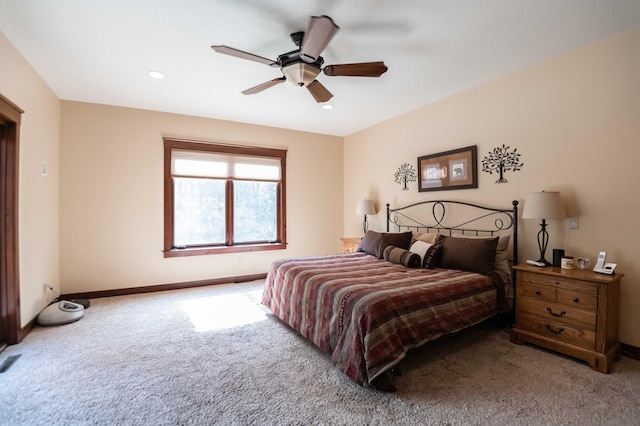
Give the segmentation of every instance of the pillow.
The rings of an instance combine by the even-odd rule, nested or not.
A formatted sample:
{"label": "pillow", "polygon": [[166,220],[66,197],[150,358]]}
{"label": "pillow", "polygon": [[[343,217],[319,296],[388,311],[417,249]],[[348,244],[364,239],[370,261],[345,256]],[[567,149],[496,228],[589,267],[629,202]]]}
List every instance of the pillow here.
{"label": "pillow", "polygon": [[442,252],[442,244],[435,244],[430,247],[425,256],[422,263],[424,268],[429,269],[434,269],[438,265],[440,256]]}
{"label": "pillow", "polygon": [[413,232],[412,237],[412,242],[418,241],[422,241],[431,244],[436,244],[440,238],[441,234],[435,233],[417,232]]}
{"label": "pillow", "polygon": [[379,233],[374,231],[368,230],[364,236],[359,244],[357,251],[360,252],[364,252],[374,256],[378,257],[378,252],[380,244],[382,241],[382,235]]}
{"label": "pillow", "polygon": [[418,240],[417,240],[413,242],[412,243],[409,249],[410,251],[419,255],[421,259],[421,263],[429,248],[433,246],[433,244]]}
{"label": "pillow", "polygon": [[414,253],[418,254],[421,260],[420,263],[421,266],[428,269],[432,269],[436,266],[441,247],[440,245],[432,244],[419,240],[415,240],[412,244],[409,250]]}
{"label": "pillow", "polygon": [[477,239],[448,237],[444,236],[441,238],[442,250],[437,266],[448,269],[456,269],[479,273],[487,276],[491,276],[494,269],[496,254],[496,249],[498,242],[498,237]]}
{"label": "pillow", "polygon": [[[511,270],[508,261],[508,248],[510,240],[510,234],[498,236],[498,243],[496,249],[495,265],[495,270],[504,282],[511,287]],[[470,236],[459,234],[453,234],[452,236],[456,238],[484,239],[496,237]]]}
{"label": "pillow", "polygon": [[411,252],[405,249],[400,248],[392,245],[389,245],[384,249],[383,254],[383,259],[389,261],[393,263],[400,264],[406,267],[413,268],[420,267],[421,260],[420,256],[416,253]]}
{"label": "pillow", "polygon": [[412,232],[410,231],[402,233],[380,233],[369,230],[362,239],[360,243],[357,251],[365,252],[382,259],[384,250],[387,246],[392,245],[406,250],[409,248],[411,240]]}
{"label": "pillow", "polygon": [[382,239],[380,246],[378,258],[383,258],[383,252],[386,247],[392,245],[403,249],[408,250],[410,246],[412,235],[411,231],[400,233],[381,233]]}
{"label": "pillow", "polygon": [[[498,242],[496,249],[496,263],[499,259],[500,261],[504,260],[506,261],[508,256],[508,252],[507,252],[510,240],[510,235],[510,234],[497,236]],[[489,239],[496,238],[495,236],[491,237],[485,236],[470,236],[462,234],[454,233],[452,236],[456,238],[482,239]]]}

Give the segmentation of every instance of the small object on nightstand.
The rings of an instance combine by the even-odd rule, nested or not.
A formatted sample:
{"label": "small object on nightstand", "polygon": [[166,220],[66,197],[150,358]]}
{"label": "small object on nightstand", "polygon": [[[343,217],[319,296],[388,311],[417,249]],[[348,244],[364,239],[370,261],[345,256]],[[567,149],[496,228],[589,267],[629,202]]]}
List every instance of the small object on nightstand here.
{"label": "small object on nightstand", "polygon": [[540,267],[544,267],[546,265],[542,262],[531,260],[527,260],[526,263],[528,263],[528,264]]}
{"label": "small object on nightstand", "polygon": [[590,259],[585,257],[578,257],[577,261],[577,265],[579,269],[583,270],[587,269],[590,263]]}
{"label": "small object on nightstand", "polygon": [[574,260],[573,256],[563,256],[561,259],[561,268],[564,269],[574,269]]}
{"label": "small object on nightstand", "polygon": [[345,238],[341,238],[341,239],[343,243],[343,253],[349,253],[356,252],[359,245],[361,241],[361,237],[343,237]]}
{"label": "small object on nightstand", "polygon": [[566,254],[564,249],[553,249],[552,254],[553,252],[553,263],[552,261],[553,266],[557,267],[561,267],[561,261],[562,257]]}
{"label": "small object on nightstand", "polygon": [[617,264],[613,263],[605,263],[606,252],[600,252],[598,257],[597,262],[593,270],[594,272],[611,275],[614,273]]}

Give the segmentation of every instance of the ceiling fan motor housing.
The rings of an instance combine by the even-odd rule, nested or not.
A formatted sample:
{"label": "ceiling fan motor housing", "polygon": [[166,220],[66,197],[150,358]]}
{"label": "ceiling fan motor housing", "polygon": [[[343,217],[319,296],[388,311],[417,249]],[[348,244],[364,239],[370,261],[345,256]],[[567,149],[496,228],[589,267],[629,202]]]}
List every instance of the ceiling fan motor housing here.
{"label": "ceiling fan motor housing", "polygon": [[299,31],[290,34],[291,39],[294,43],[296,46],[301,47],[304,36],[304,32],[303,31]]}
{"label": "ceiling fan motor housing", "polygon": [[310,63],[303,61],[300,56],[300,50],[297,50],[280,55],[277,60],[278,64],[280,64],[283,73],[287,79],[289,81],[298,86],[306,86],[315,80],[315,79],[321,70],[324,60],[321,56],[314,62]]}

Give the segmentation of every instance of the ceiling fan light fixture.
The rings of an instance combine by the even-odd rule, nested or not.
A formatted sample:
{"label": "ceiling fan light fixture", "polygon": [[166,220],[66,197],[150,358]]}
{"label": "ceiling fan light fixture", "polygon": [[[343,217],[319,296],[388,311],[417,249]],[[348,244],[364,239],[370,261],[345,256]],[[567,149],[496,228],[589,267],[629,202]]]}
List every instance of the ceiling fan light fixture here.
{"label": "ceiling fan light fixture", "polygon": [[324,104],[320,107],[325,110],[330,110],[334,108],[332,104]]}
{"label": "ceiling fan light fixture", "polygon": [[286,77],[288,81],[289,81],[298,86],[306,86],[315,80],[316,76],[320,73],[320,69],[316,67],[311,64],[303,62],[297,62],[286,66],[282,68],[282,71]]}

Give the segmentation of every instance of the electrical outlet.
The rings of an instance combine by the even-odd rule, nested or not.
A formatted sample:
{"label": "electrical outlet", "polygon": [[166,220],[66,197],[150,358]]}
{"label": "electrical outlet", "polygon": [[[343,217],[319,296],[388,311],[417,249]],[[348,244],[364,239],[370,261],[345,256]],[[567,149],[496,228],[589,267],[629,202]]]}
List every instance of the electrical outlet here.
{"label": "electrical outlet", "polygon": [[51,285],[47,283],[43,283],[44,292],[46,293],[46,298],[49,303],[52,300],[56,300],[60,297],[60,293]]}
{"label": "electrical outlet", "polygon": [[579,224],[578,217],[571,217],[569,218],[568,219],[568,228],[571,229],[579,229]]}

